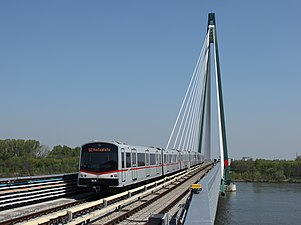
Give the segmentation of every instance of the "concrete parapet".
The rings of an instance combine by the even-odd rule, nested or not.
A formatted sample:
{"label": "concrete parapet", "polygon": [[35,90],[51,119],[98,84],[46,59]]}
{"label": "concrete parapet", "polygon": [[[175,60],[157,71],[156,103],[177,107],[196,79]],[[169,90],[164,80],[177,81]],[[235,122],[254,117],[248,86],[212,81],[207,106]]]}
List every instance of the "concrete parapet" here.
{"label": "concrete parapet", "polygon": [[198,194],[194,194],[192,197],[185,220],[184,225],[213,225],[215,220],[216,213],[219,195],[220,189],[221,176],[220,163],[217,163],[209,172],[205,177],[201,179],[199,183],[203,189]]}

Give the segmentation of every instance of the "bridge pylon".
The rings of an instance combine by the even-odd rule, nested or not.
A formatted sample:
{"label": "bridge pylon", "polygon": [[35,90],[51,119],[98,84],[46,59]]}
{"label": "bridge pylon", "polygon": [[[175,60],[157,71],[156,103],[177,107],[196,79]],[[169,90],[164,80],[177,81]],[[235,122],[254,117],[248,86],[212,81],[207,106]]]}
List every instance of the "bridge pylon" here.
{"label": "bridge pylon", "polygon": [[215,64],[216,86],[216,90],[218,109],[218,116],[219,138],[219,143],[221,162],[223,166],[221,166],[222,171],[221,188],[221,192],[224,193],[224,185],[228,186],[231,184],[231,180],[229,172],[230,167],[229,166],[229,162],[227,144],[226,128],[225,121],[225,117],[223,99],[222,84],[221,77],[221,73],[219,57],[218,46],[216,26],[215,15],[214,13],[208,13],[208,23],[207,30],[209,38],[210,46],[214,45],[214,58]]}
{"label": "bridge pylon", "polygon": [[[227,144],[225,118],[224,109],[222,89],[221,73],[218,48],[216,27],[215,14],[209,12],[208,19],[207,33],[198,59],[191,79],[183,101],[170,136],[167,144],[166,149],[175,149],[179,151],[196,152],[203,154],[205,160],[211,160],[211,71],[211,63],[214,63],[215,67],[215,74],[218,118],[218,131],[221,168],[221,172],[222,176],[221,181],[221,193],[224,193],[224,185],[230,185],[231,181],[229,173],[229,164]],[[214,58],[210,56],[214,54]]]}

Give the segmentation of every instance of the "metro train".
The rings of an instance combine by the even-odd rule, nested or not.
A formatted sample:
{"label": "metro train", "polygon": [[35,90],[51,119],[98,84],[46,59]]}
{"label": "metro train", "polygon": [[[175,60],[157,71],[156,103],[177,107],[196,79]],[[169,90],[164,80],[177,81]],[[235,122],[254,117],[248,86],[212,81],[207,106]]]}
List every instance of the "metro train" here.
{"label": "metro train", "polygon": [[203,156],[198,152],[182,152],[175,150],[168,150],[159,148],[151,147],[134,146],[118,142],[110,142],[92,141],[81,146],[78,179],[78,187],[91,187],[98,191],[104,189],[121,188],[135,185],[149,180],[167,175],[190,167],[203,162]]}

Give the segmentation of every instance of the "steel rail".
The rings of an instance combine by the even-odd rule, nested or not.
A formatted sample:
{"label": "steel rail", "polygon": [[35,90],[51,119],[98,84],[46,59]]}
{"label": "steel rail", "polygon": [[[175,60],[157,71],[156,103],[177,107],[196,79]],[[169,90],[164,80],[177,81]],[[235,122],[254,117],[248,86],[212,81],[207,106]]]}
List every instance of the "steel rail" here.
{"label": "steel rail", "polygon": [[[125,213],[105,223],[96,221],[97,222],[93,222],[94,225],[102,224],[103,225],[113,225],[122,222],[122,221],[127,219],[130,217],[135,217],[135,214],[141,210],[144,209],[152,204],[153,204],[158,201],[163,197],[172,192],[178,187],[183,184],[187,181],[192,178],[200,172],[204,170],[206,170],[205,172],[201,177],[205,176],[205,173],[206,173],[213,167],[210,165],[205,166],[207,167],[200,168],[200,170],[195,172],[196,173],[191,174],[191,176],[185,179],[184,179],[173,187],[165,190],[164,192],[141,204],[129,210]],[[162,214],[166,213],[172,208],[180,201],[186,196],[188,195],[190,191],[190,187],[187,187],[183,192],[174,199],[166,206],[158,212],[158,214]],[[136,219],[132,221],[132,222],[136,224],[138,223],[142,223],[145,225],[147,225],[147,220],[143,219]],[[209,169],[207,168],[210,167]]]}
{"label": "steel rail", "polygon": [[[97,213],[98,211],[102,211],[102,214],[106,214],[121,208],[147,196],[173,183],[186,176],[187,176],[188,172],[182,171],[178,173],[149,184],[112,196],[107,197],[93,202],[88,202],[70,203],[50,209],[35,213],[25,216],[0,223],[1,224],[14,224],[23,221],[28,221],[22,224],[64,224],[68,222],[72,222],[69,224],[77,224],[79,220],[90,221],[90,219],[85,220],[83,217],[87,217],[86,213],[89,215]],[[190,172],[195,172],[198,170],[196,168],[192,168]],[[48,215],[53,212],[56,212],[52,215]]]}
{"label": "steel rail", "polygon": [[80,192],[84,189],[79,189],[77,186],[77,178],[74,174],[71,176],[65,177],[61,177],[61,180],[53,180],[49,179],[40,183],[31,183],[19,185],[13,185],[2,187],[0,189],[0,209],[1,211],[9,209],[13,209],[17,207],[29,205],[33,203],[36,203],[65,196],[75,195],[75,194]]}
{"label": "steel rail", "polygon": [[[143,200],[144,197],[148,196],[153,193],[154,193],[160,189],[164,189],[165,188],[169,185],[179,181],[182,178],[190,173],[190,174],[194,175],[203,169],[213,164],[210,163],[205,165],[204,165],[200,168],[193,169],[190,171],[180,175],[179,177],[173,177],[173,179],[154,188],[146,191],[131,198],[124,200],[121,201],[115,204],[99,209],[88,215],[79,217],[68,224],[72,225],[90,223],[94,221],[96,221],[100,218],[104,217],[107,221],[109,220],[106,216],[111,214],[117,210],[117,211],[124,208],[122,207],[129,205],[138,201],[139,200]],[[145,202],[143,206],[138,206],[137,210],[133,209],[133,212],[138,210],[139,211],[140,209],[145,207],[145,206],[150,203]],[[114,222],[107,222],[108,224],[112,224],[116,222],[120,220],[120,218],[116,218],[116,221],[114,219],[110,219]],[[130,209],[128,212],[124,213],[120,216],[121,218],[124,214],[128,216],[132,213]],[[156,196],[154,197],[154,201],[160,199],[163,195],[158,194],[161,196]],[[186,182],[184,181],[188,179],[183,179],[185,180],[181,182]],[[150,201],[152,200],[147,200]]]}

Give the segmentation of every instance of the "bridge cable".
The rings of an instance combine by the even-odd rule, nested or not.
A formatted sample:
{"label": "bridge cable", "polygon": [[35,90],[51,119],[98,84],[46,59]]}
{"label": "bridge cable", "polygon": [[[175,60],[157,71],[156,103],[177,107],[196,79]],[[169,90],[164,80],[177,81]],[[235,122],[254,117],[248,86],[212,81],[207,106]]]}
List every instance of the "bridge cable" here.
{"label": "bridge cable", "polygon": [[203,104],[205,104],[205,98],[206,94],[205,91],[205,87],[206,83],[208,66],[209,50],[209,33],[208,31],[199,56],[191,79],[183,101],[178,114],[166,147],[168,150],[173,142],[172,149],[177,149],[183,151],[198,151],[198,146],[200,142],[200,131],[202,126],[201,121],[204,116],[204,109]]}

